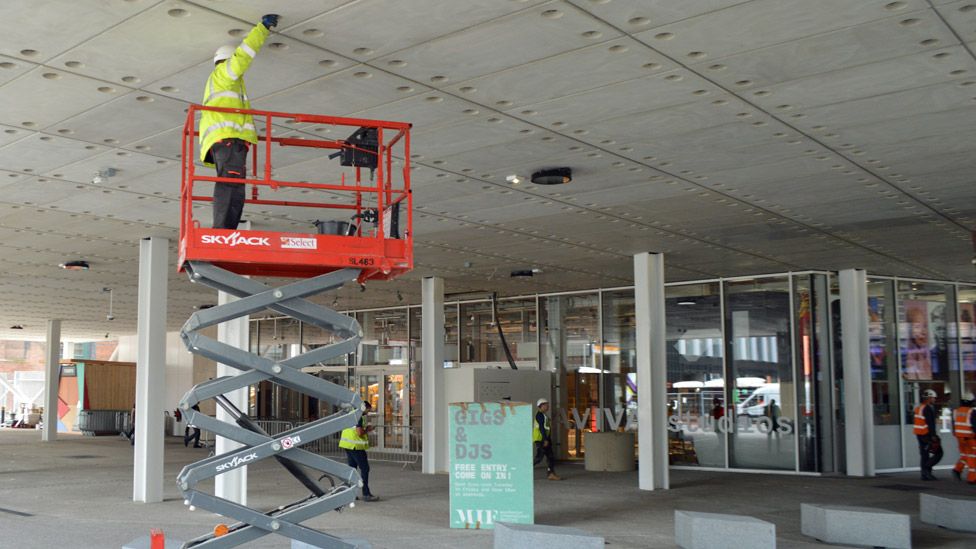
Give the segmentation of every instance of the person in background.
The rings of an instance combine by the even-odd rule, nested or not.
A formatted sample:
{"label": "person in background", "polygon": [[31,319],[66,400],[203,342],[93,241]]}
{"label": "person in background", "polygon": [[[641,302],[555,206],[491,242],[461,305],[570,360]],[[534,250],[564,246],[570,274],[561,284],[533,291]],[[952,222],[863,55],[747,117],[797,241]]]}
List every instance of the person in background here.
{"label": "person in background", "polygon": [[717,421],[721,419],[725,414],[725,410],[720,397],[715,397],[713,400],[713,405],[711,411],[711,415],[713,420]]}
{"label": "person in background", "polygon": [[933,404],[937,396],[933,389],[926,389],[922,394],[922,402],[914,410],[914,424],[913,431],[917,438],[920,457],[921,479],[927,481],[933,481],[938,479],[932,473],[933,467],[944,457],[940,439],[937,433],[935,420],[936,416],[935,409]]}
{"label": "person in background", "polygon": [[777,423],[781,413],[780,407],[777,404],[775,399],[770,399],[770,403],[765,407],[765,414],[769,419],[771,423],[767,436],[771,436],[775,434],[778,438],[779,434]]}
{"label": "person in background", "polygon": [[369,502],[379,501],[379,497],[372,494],[369,485],[369,473],[370,469],[367,452],[369,446],[368,433],[374,429],[366,423],[367,415],[373,407],[368,400],[363,402],[364,410],[357,425],[343,430],[340,435],[339,447],[344,449],[346,453],[348,466],[359,469],[362,482],[362,500]]}
{"label": "person in background", "polygon": [[[200,442],[201,430],[196,426],[188,423],[184,432],[184,446],[187,447],[190,441],[194,441],[193,448],[201,448]],[[193,404],[192,410],[200,412],[199,404]],[[190,435],[190,429],[194,430]]]}
{"label": "person in background", "polygon": [[958,443],[960,457],[955,466],[952,473],[956,481],[962,481],[962,471],[968,467],[967,482],[972,485],[976,485],[976,410],[974,406],[976,398],[972,391],[968,391],[961,396],[961,404],[953,413],[953,431]]}
{"label": "person in background", "polygon": [[[204,110],[201,114],[199,129],[200,159],[206,166],[215,167],[218,177],[246,179],[246,162],[249,143],[256,144],[258,139],[252,115]],[[250,109],[243,76],[279,19],[279,15],[267,14],[249,33],[239,45],[226,45],[219,48],[213,57],[214,67],[206,83],[203,101],[203,106],[232,109]],[[214,186],[212,228],[236,230],[242,216],[245,199],[245,188],[244,184],[216,182]]]}
{"label": "person in background", "polygon": [[535,455],[533,463],[535,465],[540,463],[545,456],[547,463],[547,476],[548,480],[563,480],[555,472],[554,468],[555,462],[554,452],[551,437],[551,421],[547,413],[549,409],[549,401],[543,397],[537,400],[537,410],[533,432],[533,440],[535,448]]}
{"label": "person in background", "polygon": [[130,424],[129,428],[128,437],[130,441],[130,445],[134,446],[135,419],[136,413],[136,408],[134,403],[130,413]]}

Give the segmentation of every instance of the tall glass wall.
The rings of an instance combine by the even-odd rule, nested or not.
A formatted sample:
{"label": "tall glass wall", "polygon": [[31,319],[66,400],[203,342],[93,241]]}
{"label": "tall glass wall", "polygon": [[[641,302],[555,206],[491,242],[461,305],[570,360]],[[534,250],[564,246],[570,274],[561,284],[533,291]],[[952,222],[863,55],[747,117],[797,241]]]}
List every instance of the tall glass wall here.
{"label": "tall glass wall", "polygon": [[959,402],[959,395],[966,390],[972,390],[976,377],[976,366],[974,362],[973,303],[976,291],[973,286],[927,281],[881,278],[871,278],[869,282],[868,302],[872,389],[872,401],[874,410],[875,464],[878,470],[887,470],[919,467],[917,444],[912,431],[914,409],[920,402],[922,392],[929,389],[936,391],[937,428],[943,440],[944,457],[941,464],[953,464],[958,457],[958,450],[951,433],[951,411]]}
{"label": "tall glass wall", "polygon": [[959,313],[958,338],[960,362],[963,374],[964,386],[965,391],[970,391],[976,393],[976,287],[970,286],[960,286],[958,292],[958,309]]}
{"label": "tall glass wall", "polygon": [[720,283],[715,282],[670,286],[666,288],[666,340],[668,391],[668,405],[670,410],[669,433],[669,451],[672,465],[696,465],[710,467],[727,467],[727,439],[731,424],[731,415],[726,419],[726,405],[722,299]]}
{"label": "tall glass wall", "polygon": [[[835,279],[827,273],[808,273],[666,285],[666,340],[670,457],[674,466],[810,471],[843,471],[843,415],[839,310]],[[553,408],[557,450],[563,458],[581,458],[585,453],[585,431],[637,430],[634,289],[617,289],[499,299],[494,312],[489,300],[445,304],[445,367],[508,363],[499,328],[519,368],[538,368],[558,373],[558,389]],[[948,462],[956,455],[948,429],[948,411],[963,390],[976,390],[976,286],[872,277],[868,286],[870,365],[877,467],[882,470],[917,466],[910,416],[924,389],[936,390]],[[377,445],[419,451],[422,417],[421,308],[417,306],[354,312],[365,333],[358,351],[317,366],[319,376],[354,388],[375,405],[373,424],[383,425]],[[332,335],[290,319],[264,319],[251,322],[251,350],[278,360],[334,342]],[[325,405],[266,381],[251,389],[250,409],[253,416],[292,420],[311,419],[332,412]]]}
{"label": "tall glass wall", "polygon": [[508,358],[505,352],[505,344],[515,361],[523,366],[536,367],[538,355],[538,343],[536,321],[536,307],[535,298],[527,299],[499,300],[494,311],[491,301],[484,301],[460,304],[460,362],[470,362],[507,364]]}
{"label": "tall glass wall", "polygon": [[730,463],[731,467],[761,469],[795,469],[796,387],[792,368],[791,305],[789,282],[787,276],[727,283],[725,287],[726,303],[725,313],[727,334],[730,344],[729,364],[730,368],[731,404],[729,410],[734,416],[734,427],[730,442]]}
{"label": "tall glass wall", "polygon": [[636,315],[634,293],[632,289],[606,291],[602,293],[602,342],[595,351],[600,355],[602,364],[602,387],[605,430],[630,431],[637,433],[637,409],[636,326]]}
{"label": "tall glass wall", "polygon": [[548,296],[540,299],[540,315],[543,327],[540,369],[557,372],[560,380],[560,390],[555,408],[555,419],[565,427],[564,432],[559,438],[560,442],[565,441],[565,448],[557,448],[563,456],[578,458],[583,456],[583,432],[601,430],[601,407],[600,378],[603,371],[601,356],[600,295],[596,292],[580,294]]}

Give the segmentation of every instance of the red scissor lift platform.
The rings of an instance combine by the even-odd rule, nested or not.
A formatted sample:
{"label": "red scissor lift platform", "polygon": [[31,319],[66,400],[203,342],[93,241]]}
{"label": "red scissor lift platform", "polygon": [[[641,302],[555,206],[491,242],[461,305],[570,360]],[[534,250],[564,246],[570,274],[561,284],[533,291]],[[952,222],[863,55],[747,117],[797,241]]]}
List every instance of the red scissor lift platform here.
{"label": "red scissor lift platform", "polygon": [[[182,271],[188,261],[207,262],[237,274],[259,276],[306,278],[346,268],[360,269],[359,281],[392,279],[413,269],[412,197],[410,187],[410,123],[254,110],[224,109],[192,105],[188,111],[182,138],[181,215],[178,269]],[[213,201],[209,184],[217,182],[237,183],[252,186],[244,208],[245,217],[258,205],[286,208],[315,208],[325,216],[356,221],[346,235],[260,230],[211,229],[194,218],[194,204]],[[198,144],[197,113],[204,110],[251,114],[263,131],[258,144],[249,150],[250,172],[247,179],[224,178],[197,172]],[[361,164],[373,156],[375,169],[348,164],[349,182],[344,171],[338,181],[318,182],[277,180],[273,178],[273,148],[280,147],[303,147],[326,154],[332,149]],[[280,137],[274,135],[275,123],[328,127],[330,133],[343,135],[366,134],[375,135],[375,142],[365,145],[355,139],[320,139],[305,135]],[[274,193],[281,189],[300,189],[309,195],[330,194],[334,200],[274,200]],[[203,194],[198,189],[199,183],[206,183]],[[279,133],[294,133],[282,128]],[[337,194],[346,200],[335,201]],[[258,169],[259,158],[263,165]]]}

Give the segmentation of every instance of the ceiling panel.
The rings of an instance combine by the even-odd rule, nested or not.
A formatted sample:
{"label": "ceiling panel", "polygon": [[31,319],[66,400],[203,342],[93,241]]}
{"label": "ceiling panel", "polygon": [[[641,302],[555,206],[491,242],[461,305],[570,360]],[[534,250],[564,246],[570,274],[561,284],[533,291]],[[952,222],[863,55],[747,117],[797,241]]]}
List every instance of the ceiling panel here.
{"label": "ceiling panel", "polygon": [[[701,60],[701,55],[689,55],[696,51],[710,58],[714,58],[756,49],[842,28],[866,23],[889,16],[893,10],[885,8],[891,1],[871,0],[852,2],[845,0],[753,0],[724,9],[634,34],[637,38],[674,57]],[[907,13],[928,7],[924,0],[908,0],[903,3],[894,3],[902,8],[894,11]]]}
{"label": "ceiling panel", "polygon": [[[492,20],[476,26],[379,58],[377,64],[399,61],[405,63],[397,69],[398,73],[422,83],[447,84],[466,80],[589,45],[594,41],[612,39],[621,35],[611,26],[596,20],[574,6],[560,2],[550,2],[512,15]],[[456,60],[445,65],[446,58]]]}
{"label": "ceiling panel", "polygon": [[618,0],[614,1],[592,0],[569,0],[575,5],[590,12],[629,33],[635,33],[649,28],[653,28],[725,9],[752,0],[683,0],[679,2],[638,0]]}
{"label": "ceiling panel", "polygon": [[200,8],[182,1],[165,0],[138,14],[118,26],[103,26],[104,32],[56,56],[47,63],[57,68],[72,63],[74,71],[87,76],[117,83],[148,82],[161,76],[171,74],[212,57],[214,50],[228,40],[227,31],[240,26],[238,22],[208,9]]}
{"label": "ceiling panel", "polygon": [[[67,2],[56,0],[4,0],[4,18],[17,24],[8,24],[4,32],[4,39],[0,44],[0,53],[37,62],[44,62],[100,33],[106,28],[112,27],[160,2],[159,0],[129,0],[122,2],[107,0],[74,0]],[[46,63],[51,66],[62,66],[55,63]]]}
{"label": "ceiling panel", "polygon": [[59,121],[103,103],[107,102],[128,90],[120,86],[107,84],[99,81],[65,72],[38,66],[17,79],[0,86],[0,122],[9,125],[34,129],[47,128]]}
{"label": "ceiling panel", "polygon": [[[319,16],[285,29],[285,33],[331,51],[361,60],[383,55],[429,41],[538,4],[551,3],[538,0],[525,0],[498,2],[485,2],[478,0],[453,0],[449,2],[438,0],[412,0],[408,2],[390,2],[383,0],[366,0],[355,2],[348,2]],[[363,29],[383,29],[380,33],[363,32]]]}
{"label": "ceiling panel", "polygon": [[[0,269],[0,295],[15,296],[0,305],[0,330],[18,321],[30,325],[20,336],[42,337],[45,318],[62,316],[66,336],[99,338],[134,331],[139,237],[166,236],[175,262],[178,215],[180,132],[188,103],[199,101],[216,46],[237,41],[266,12],[280,12],[283,20],[245,77],[256,108],[412,122],[412,150],[417,270],[395,282],[337,290],[342,307],[381,306],[418,300],[420,276],[442,275],[449,290],[499,291],[502,295],[630,284],[632,253],[650,250],[665,252],[669,281],[802,269],[864,268],[879,274],[973,280],[971,230],[976,224],[973,137],[976,61],[957,39],[976,40],[970,0],[920,0],[706,0],[438,1],[326,0],[286,3],[265,0],[82,0],[67,2],[11,0],[4,5],[16,22],[0,49],[0,250],[7,260]],[[320,151],[274,147],[276,179],[341,182],[343,170]],[[258,229],[311,233],[313,220],[346,218],[346,212],[250,204],[244,214]],[[197,304],[214,302],[213,292],[172,276],[168,326],[176,330]],[[526,179],[540,167],[572,167],[573,182],[551,187],[505,181],[512,173]],[[312,139],[346,138],[346,129],[282,122],[274,133]],[[262,189],[263,199],[351,201],[341,193]],[[104,286],[115,287],[119,320],[108,324],[102,311]],[[56,266],[67,258],[91,261],[88,273],[67,273]],[[510,270],[537,266],[545,272],[530,280],[510,279]],[[203,202],[194,209],[195,220],[209,224],[212,206]]]}
{"label": "ceiling panel", "polygon": [[917,12],[887,18],[863,25],[851,26],[832,32],[811,36],[732,56],[712,56],[695,62],[695,68],[732,90],[747,87],[758,89],[778,83],[931,50],[930,40],[937,40],[940,48],[958,43],[952,32],[934,12]]}

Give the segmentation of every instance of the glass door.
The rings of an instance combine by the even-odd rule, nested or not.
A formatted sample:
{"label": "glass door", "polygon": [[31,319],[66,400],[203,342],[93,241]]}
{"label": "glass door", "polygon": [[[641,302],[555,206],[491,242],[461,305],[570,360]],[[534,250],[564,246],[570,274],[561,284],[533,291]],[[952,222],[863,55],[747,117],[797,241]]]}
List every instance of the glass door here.
{"label": "glass door", "polygon": [[383,447],[405,449],[405,416],[404,412],[405,394],[405,374],[401,373],[394,374],[384,373],[383,414]]}
{"label": "glass door", "polygon": [[792,308],[789,276],[727,282],[725,293],[726,303],[725,312],[727,342],[729,349],[731,400],[728,412],[734,414],[734,431],[730,441],[730,465],[734,468],[796,470],[796,391],[791,340]]}
{"label": "glass door", "polygon": [[946,284],[898,280],[897,285],[898,309],[898,344],[902,382],[901,386],[903,409],[903,459],[906,467],[919,467],[919,456],[916,438],[913,434],[914,409],[920,402],[924,390],[934,390],[937,396],[935,401],[937,430],[942,439],[945,454],[941,461],[942,465],[955,463],[958,459],[958,448],[951,433],[951,405],[960,393],[958,353],[950,353],[949,334],[955,335],[956,302],[954,286]]}

